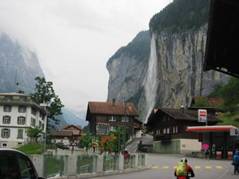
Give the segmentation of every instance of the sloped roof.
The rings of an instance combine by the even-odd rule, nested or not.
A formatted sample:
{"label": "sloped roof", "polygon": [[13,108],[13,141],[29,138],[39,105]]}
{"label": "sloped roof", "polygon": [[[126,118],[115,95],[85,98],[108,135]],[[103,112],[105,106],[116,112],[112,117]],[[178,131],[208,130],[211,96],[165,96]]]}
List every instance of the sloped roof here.
{"label": "sloped roof", "polygon": [[[177,120],[182,120],[197,121],[198,119],[198,112],[194,110],[182,109],[174,109],[164,108],[160,108],[159,111],[161,111],[167,114],[173,118]],[[217,118],[215,116],[208,114],[208,120],[211,121],[217,121]]]}
{"label": "sloped roof", "polygon": [[[71,131],[72,132],[74,136],[81,135],[81,128],[79,126],[75,125],[67,125],[63,127],[62,131]],[[71,129],[72,128],[74,129]]]}
{"label": "sloped roof", "polygon": [[69,124],[71,125],[67,125],[63,127],[63,130],[68,130],[68,128],[72,127],[77,129],[80,130],[81,130],[81,126],[77,125],[75,125]]}
{"label": "sloped roof", "polygon": [[[161,119],[155,116],[158,114],[163,113],[167,115],[176,120],[193,121],[198,121],[198,112],[196,110],[180,109],[162,108],[157,108],[159,109],[154,109],[151,114],[148,120],[147,126],[148,125],[153,121],[155,120],[159,120]],[[214,123],[218,122],[218,120],[215,115],[212,115],[208,113],[207,116],[209,122],[214,122]]]}
{"label": "sloped roof", "polygon": [[114,102],[116,103],[110,102],[89,102],[88,105],[88,109],[91,114],[97,114],[114,115],[121,115],[134,116],[138,116],[138,113],[134,105],[132,103]]}
{"label": "sloped roof", "polygon": [[55,131],[50,134],[50,136],[55,137],[72,137],[73,136],[73,132],[68,130],[62,130],[60,131]]}

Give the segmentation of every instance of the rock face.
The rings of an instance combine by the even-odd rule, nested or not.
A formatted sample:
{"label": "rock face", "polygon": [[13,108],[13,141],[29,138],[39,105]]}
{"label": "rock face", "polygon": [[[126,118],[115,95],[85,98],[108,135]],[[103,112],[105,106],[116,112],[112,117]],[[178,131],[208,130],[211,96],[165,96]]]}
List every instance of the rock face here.
{"label": "rock face", "polygon": [[[176,0],[167,7],[160,13],[156,15],[151,19],[150,26],[150,32],[143,32],[137,35],[136,37],[129,45],[118,50],[114,56],[112,56],[107,64],[107,68],[109,72],[108,100],[115,99],[120,100],[131,101],[135,103],[140,113],[140,118],[143,122],[155,106],[160,107],[170,107],[177,108],[181,106],[189,106],[193,96],[204,95],[208,95],[214,88],[218,84],[226,83],[229,77],[227,75],[213,71],[207,72],[203,72],[203,61],[205,52],[207,32],[207,23],[205,18],[194,24],[187,25],[178,23],[177,27],[171,25],[175,24],[170,15],[171,12],[178,12],[177,8],[185,9],[185,12],[182,12],[182,17],[189,17],[192,19],[198,19],[198,16],[202,17],[201,13],[207,13],[207,8],[208,2],[204,0],[201,4],[199,0],[192,1],[184,0]],[[138,50],[131,53],[128,51],[131,46]],[[143,59],[137,52],[145,51]],[[191,19],[181,19],[187,23]],[[157,24],[163,22],[168,25]],[[190,3],[187,7],[183,4]],[[171,23],[168,23],[167,19],[171,20]],[[190,17],[191,13],[194,15]],[[203,16],[208,17],[205,14]]]}
{"label": "rock face", "polygon": [[[155,103],[159,106],[170,107],[179,107],[182,105],[186,106],[190,105],[191,100],[192,96],[207,95],[211,92],[217,84],[225,83],[227,81],[228,77],[224,74],[213,71],[207,72],[203,72],[203,61],[205,52],[206,42],[207,26],[205,25],[200,28],[196,31],[193,30],[185,32],[172,34],[171,33],[163,32],[155,35],[156,46],[158,67],[158,71],[157,76],[155,80],[159,81]],[[148,73],[152,73],[149,70]]]}
{"label": "rock face", "polygon": [[[32,92],[34,88],[35,84],[35,77],[39,76],[43,76],[43,73],[38,61],[38,60],[35,54],[29,50],[23,47],[19,44],[13,40],[7,35],[3,33],[1,34],[0,35],[0,73],[1,71],[0,80],[0,92],[15,92],[19,90],[22,90],[28,93]],[[16,83],[20,83],[17,87]]]}
{"label": "rock face", "polygon": [[131,101],[138,105],[138,110],[143,109],[143,105],[141,108],[141,105],[145,104],[144,89],[144,79],[147,72],[148,61],[150,50],[150,35],[149,31],[145,31],[139,33],[133,40],[133,41],[126,46],[118,50],[110,59],[107,64],[107,68],[109,72],[110,78],[109,76],[108,93],[108,100],[112,100],[114,98],[121,101]]}

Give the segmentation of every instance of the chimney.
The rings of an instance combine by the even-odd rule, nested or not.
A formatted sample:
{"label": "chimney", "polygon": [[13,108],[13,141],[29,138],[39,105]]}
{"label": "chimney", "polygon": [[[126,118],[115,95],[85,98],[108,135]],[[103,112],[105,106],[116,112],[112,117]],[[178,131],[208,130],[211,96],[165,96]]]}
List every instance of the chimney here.
{"label": "chimney", "polygon": [[112,100],[112,105],[115,106],[115,103],[116,101],[114,97]]}

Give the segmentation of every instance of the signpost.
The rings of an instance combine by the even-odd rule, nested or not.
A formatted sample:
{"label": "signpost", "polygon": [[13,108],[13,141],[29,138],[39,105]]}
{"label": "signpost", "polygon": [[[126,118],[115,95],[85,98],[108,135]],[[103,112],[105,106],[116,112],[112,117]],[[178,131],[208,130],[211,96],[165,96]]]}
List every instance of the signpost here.
{"label": "signpost", "polygon": [[198,122],[202,122],[206,123],[207,126],[207,110],[203,109],[199,109],[198,112]]}
{"label": "signpost", "polygon": [[231,128],[230,131],[230,136],[239,136],[239,128]]}

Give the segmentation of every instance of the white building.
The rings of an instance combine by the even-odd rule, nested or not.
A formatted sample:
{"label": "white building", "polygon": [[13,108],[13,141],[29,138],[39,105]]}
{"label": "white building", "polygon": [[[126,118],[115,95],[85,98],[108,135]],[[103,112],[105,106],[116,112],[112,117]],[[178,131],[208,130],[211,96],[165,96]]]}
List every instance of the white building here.
{"label": "white building", "polygon": [[31,97],[25,94],[17,93],[0,93],[0,147],[7,147],[14,148],[20,145],[27,143],[29,139],[27,135],[27,129],[31,127],[33,128],[36,127],[43,129],[42,136],[46,133],[47,117],[47,113],[45,109],[32,101]]}

